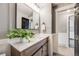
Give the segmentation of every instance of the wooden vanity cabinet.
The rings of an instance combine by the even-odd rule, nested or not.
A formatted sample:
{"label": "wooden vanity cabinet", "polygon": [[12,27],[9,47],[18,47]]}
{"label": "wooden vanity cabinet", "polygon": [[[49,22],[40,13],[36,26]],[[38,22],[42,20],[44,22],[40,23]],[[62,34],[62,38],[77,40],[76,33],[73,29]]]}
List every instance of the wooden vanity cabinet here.
{"label": "wooden vanity cabinet", "polygon": [[44,39],[39,42],[37,42],[37,43],[33,45],[28,48],[27,48],[21,52],[20,53],[17,49],[12,46],[11,47],[11,55],[14,56],[47,56],[48,54],[48,37]]}
{"label": "wooden vanity cabinet", "polygon": [[48,54],[48,46],[47,48],[48,44],[47,43],[41,48],[43,49],[42,52],[42,56],[47,56]]}

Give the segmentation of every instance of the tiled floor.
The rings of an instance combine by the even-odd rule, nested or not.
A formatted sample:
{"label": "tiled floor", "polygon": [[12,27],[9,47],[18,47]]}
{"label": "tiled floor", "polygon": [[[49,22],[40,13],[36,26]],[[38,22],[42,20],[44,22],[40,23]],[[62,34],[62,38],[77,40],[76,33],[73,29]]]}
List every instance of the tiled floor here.
{"label": "tiled floor", "polygon": [[58,54],[66,56],[74,56],[74,48],[71,48],[61,47],[62,46],[58,47]]}

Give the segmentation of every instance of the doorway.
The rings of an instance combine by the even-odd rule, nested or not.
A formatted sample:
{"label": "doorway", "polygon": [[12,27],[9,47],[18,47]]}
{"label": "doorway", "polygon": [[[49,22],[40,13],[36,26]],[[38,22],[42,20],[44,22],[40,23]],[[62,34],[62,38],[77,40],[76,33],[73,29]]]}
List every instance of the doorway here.
{"label": "doorway", "polygon": [[73,9],[69,9],[62,11],[58,11],[56,14],[56,32],[58,35],[58,54],[60,54],[66,56],[74,56],[74,13]]}

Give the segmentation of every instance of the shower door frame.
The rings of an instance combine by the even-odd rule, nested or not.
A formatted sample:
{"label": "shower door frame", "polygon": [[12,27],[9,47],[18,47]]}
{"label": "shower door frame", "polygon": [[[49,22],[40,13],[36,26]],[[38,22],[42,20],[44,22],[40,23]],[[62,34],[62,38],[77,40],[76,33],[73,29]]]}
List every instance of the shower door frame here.
{"label": "shower door frame", "polygon": [[[74,14],[70,14],[68,17],[68,38],[69,48],[71,47],[70,44],[71,39],[72,40],[76,41],[74,40],[75,38],[75,34],[74,37],[74,39],[71,38],[70,37],[70,17],[72,17],[73,16],[74,18]],[[75,19],[74,20],[75,22]],[[75,23],[74,22],[74,24],[75,24]],[[74,27],[73,26],[73,28],[74,28]],[[73,48],[74,48],[74,47],[73,46]]]}

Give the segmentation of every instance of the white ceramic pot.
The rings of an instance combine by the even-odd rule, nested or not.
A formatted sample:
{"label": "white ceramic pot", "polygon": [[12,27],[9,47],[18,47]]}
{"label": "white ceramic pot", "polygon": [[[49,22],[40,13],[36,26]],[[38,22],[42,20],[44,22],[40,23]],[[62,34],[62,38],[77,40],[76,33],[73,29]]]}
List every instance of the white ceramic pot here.
{"label": "white ceramic pot", "polygon": [[28,43],[28,39],[24,38],[23,39],[22,41],[25,43]]}
{"label": "white ceramic pot", "polygon": [[21,42],[21,38],[13,38],[8,41],[11,43],[20,43]]}
{"label": "white ceramic pot", "polygon": [[10,43],[15,43],[13,44],[18,43],[29,43],[29,40],[25,38],[14,38],[9,40]]}

